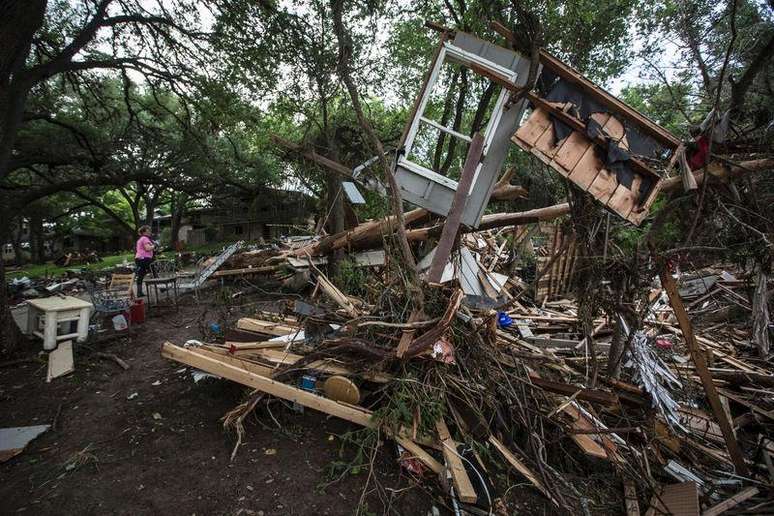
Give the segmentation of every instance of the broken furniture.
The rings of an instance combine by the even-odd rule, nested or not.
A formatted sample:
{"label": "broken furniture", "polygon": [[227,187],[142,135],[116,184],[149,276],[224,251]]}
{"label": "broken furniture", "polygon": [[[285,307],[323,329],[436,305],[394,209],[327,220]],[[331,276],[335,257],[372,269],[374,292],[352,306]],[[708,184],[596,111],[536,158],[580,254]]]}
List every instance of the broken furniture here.
{"label": "broken furniture", "polygon": [[108,287],[104,290],[100,290],[95,287],[89,288],[89,292],[94,308],[93,317],[101,321],[103,317],[109,316],[113,316],[127,312],[133,303],[133,294],[134,274],[130,274],[113,273]]}
{"label": "broken furniture", "polygon": [[[28,301],[28,332],[43,339],[45,351],[56,349],[58,341],[76,338],[80,342],[87,340],[90,315],[94,307],[92,303],[70,296],[51,296],[53,297],[35,299]],[[60,324],[73,322],[77,320],[77,330],[74,334],[67,329],[67,333],[59,335],[58,330]]]}
{"label": "broken furniture", "polygon": [[178,280],[176,262],[173,260],[159,260],[151,263],[150,268],[150,274],[145,278],[144,283],[148,297],[149,306],[162,306],[162,298],[160,291],[165,293],[164,299],[170,302],[177,310],[178,302]]}
{"label": "broken furniture", "polygon": [[129,298],[133,297],[133,288],[135,279],[135,275],[132,273],[113,273],[108,287],[108,290],[112,291],[118,294],[122,292]]}
{"label": "broken furniture", "polygon": [[65,341],[49,354],[48,359],[47,377],[45,382],[50,383],[52,379],[69,374],[74,371],[74,365],[72,341]]}

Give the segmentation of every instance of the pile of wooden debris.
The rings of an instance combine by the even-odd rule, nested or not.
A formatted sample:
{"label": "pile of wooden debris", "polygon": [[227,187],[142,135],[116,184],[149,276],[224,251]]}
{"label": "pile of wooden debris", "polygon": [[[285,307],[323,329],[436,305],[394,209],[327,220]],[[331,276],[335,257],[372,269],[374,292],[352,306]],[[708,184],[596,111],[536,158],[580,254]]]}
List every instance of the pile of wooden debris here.
{"label": "pile of wooden debris", "polygon": [[[437,475],[451,510],[476,514],[513,514],[511,479],[527,483],[553,507],[572,514],[608,513],[611,495],[627,513],[718,514],[731,509],[755,514],[771,510],[774,396],[768,346],[770,282],[760,265],[753,275],[731,266],[705,270],[692,276],[676,271],[668,256],[655,250],[655,234],[679,199],[656,211],[657,197],[742,174],[772,168],[772,159],[705,164],[699,171],[686,166],[687,144],[546,52],[533,52],[539,64],[520,54],[512,32],[494,23],[508,48],[441,26],[439,46],[395,154],[387,153],[365,120],[359,120],[378,155],[357,168],[346,167],[305,146],[276,137],[275,142],[289,152],[347,178],[345,192],[352,198],[358,186],[385,191],[368,167],[378,161],[391,195],[392,215],[331,234],[234,255],[217,277],[269,274],[302,292],[306,285],[315,290],[283,311],[239,320],[239,334],[217,343],[164,344],[163,356],[254,389],[249,399],[225,417],[242,438],[244,417],[268,394],[354,423],[388,438],[396,442],[402,468],[419,480]],[[500,88],[486,129],[466,136],[426,117],[425,109],[444,63],[465,67]],[[527,196],[527,190],[511,183],[512,169],[498,177],[512,142],[568,181],[567,202],[521,212],[487,214],[487,202]],[[457,181],[428,168],[417,135],[427,126],[466,143],[468,151]],[[608,239],[611,215],[623,221],[648,244],[626,254]],[[402,213],[404,199],[419,208]],[[549,222],[569,214],[564,223]]]}
{"label": "pile of wooden debris", "polygon": [[[239,422],[264,394],[275,396],[346,420],[389,436],[397,443],[404,469],[419,478],[450,475],[450,501],[475,515],[504,506],[503,470],[524,478],[553,505],[575,513],[596,504],[598,488],[583,481],[584,472],[600,467],[621,478],[621,501],[633,515],[637,506],[683,514],[717,513],[740,504],[756,513],[767,505],[765,493],[774,477],[771,459],[774,443],[769,439],[774,417],[771,370],[756,357],[745,319],[751,308],[742,292],[749,280],[724,270],[708,270],[695,277],[679,275],[679,286],[665,269],[647,295],[643,326],[632,333],[624,320],[594,319],[590,338],[586,337],[576,302],[558,295],[572,272],[572,257],[556,258],[555,233],[537,225],[515,240],[517,249],[532,241],[538,266],[526,267],[505,243],[515,243],[504,235],[486,231],[464,240],[442,281],[426,288],[424,313],[412,313],[401,283],[393,279],[391,256],[374,264],[359,287],[363,297],[347,296],[308,258],[306,264],[315,289],[306,300],[289,304],[284,313],[259,312],[254,318],[242,318],[223,343],[164,344],[163,356],[254,389],[254,394],[229,420]],[[617,377],[603,374],[617,340],[627,349]],[[549,277],[551,296],[545,295],[544,275]]]}

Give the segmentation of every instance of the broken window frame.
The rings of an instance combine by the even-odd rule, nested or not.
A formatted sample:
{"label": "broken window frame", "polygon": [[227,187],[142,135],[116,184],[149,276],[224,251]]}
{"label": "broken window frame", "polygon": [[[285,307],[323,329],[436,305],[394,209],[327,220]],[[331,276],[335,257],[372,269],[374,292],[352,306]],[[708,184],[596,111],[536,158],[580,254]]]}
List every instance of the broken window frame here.
{"label": "broken window frame", "polygon": [[[411,153],[416,136],[422,123],[429,125],[455,138],[460,139],[469,144],[472,140],[471,136],[460,133],[435,121],[424,116],[424,112],[427,106],[434,86],[439,78],[441,69],[445,63],[449,62],[462,65],[475,72],[471,67],[471,63],[486,70],[504,77],[515,84],[519,74],[510,69],[476,55],[456,46],[451,41],[443,41],[438,54],[435,59],[431,73],[423,91],[420,101],[414,115],[403,144],[403,152],[398,161],[397,165],[450,189],[456,191],[458,182],[423,166],[408,159]],[[510,94],[505,88],[501,88],[498,98],[494,106],[491,117],[483,134],[484,140],[483,155],[485,156],[502,117]],[[474,191],[479,174],[483,164],[483,160],[478,165],[468,194]]]}

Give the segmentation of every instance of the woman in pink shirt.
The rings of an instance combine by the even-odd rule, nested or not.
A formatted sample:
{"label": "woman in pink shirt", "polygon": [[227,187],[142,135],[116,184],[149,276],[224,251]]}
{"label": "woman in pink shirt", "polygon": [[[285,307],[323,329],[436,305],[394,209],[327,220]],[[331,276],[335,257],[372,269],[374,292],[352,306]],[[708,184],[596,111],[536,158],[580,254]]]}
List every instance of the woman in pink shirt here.
{"label": "woman in pink shirt", "polygon": [[154,245],[150,237],[151,233],[151,228],[146,225],[139,228],[139,237],[136,243],[135,264],[135,273],[137,281],[137,297],[144,297],[142,284],[145,276],[149,271],[151,262],[153,261]]}

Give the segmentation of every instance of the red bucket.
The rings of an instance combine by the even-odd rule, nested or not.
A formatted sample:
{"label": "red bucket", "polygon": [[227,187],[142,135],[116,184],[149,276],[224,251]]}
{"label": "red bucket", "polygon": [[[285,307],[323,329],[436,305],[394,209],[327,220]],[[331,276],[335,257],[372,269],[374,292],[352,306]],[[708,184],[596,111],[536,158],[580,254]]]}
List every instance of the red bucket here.
{"label": "red bucket", "polygon": [[145,322],[145,305],[143,299],[135,299],[133,303],[130,308],[130,319],[132,324],[137,324]]}

